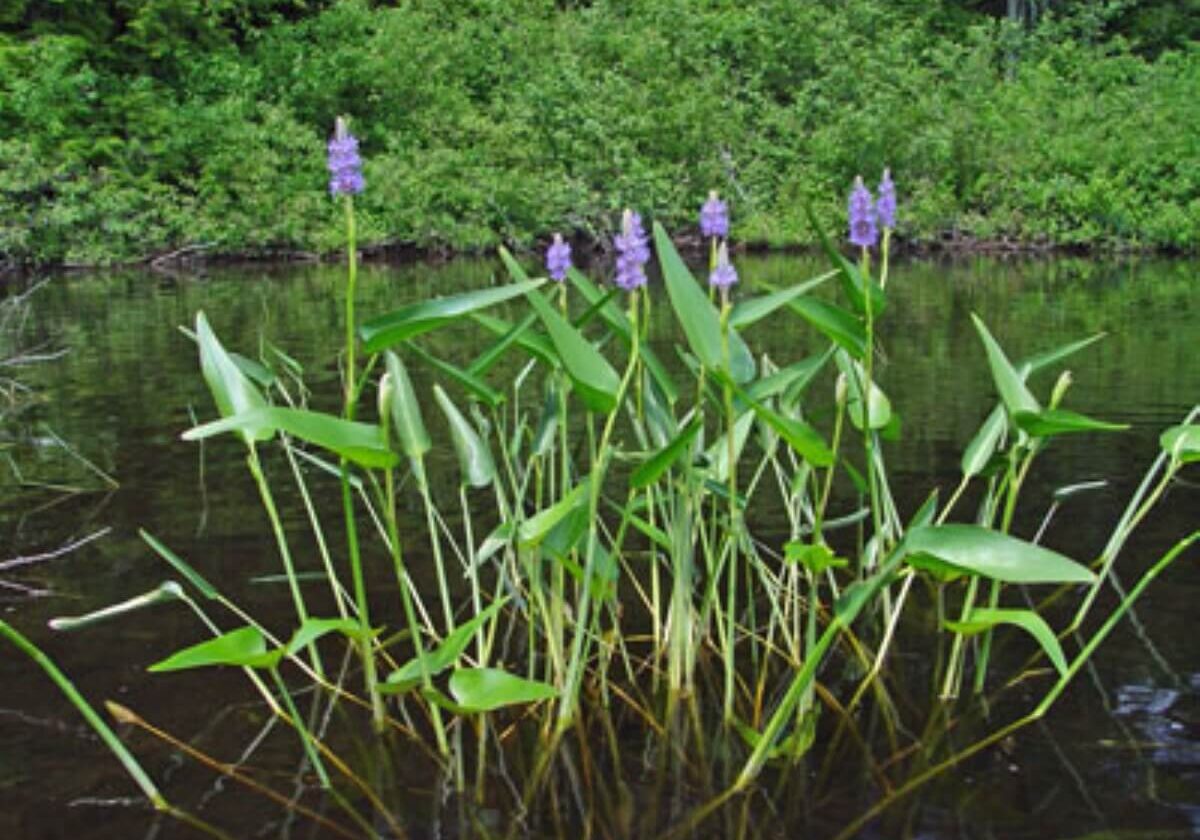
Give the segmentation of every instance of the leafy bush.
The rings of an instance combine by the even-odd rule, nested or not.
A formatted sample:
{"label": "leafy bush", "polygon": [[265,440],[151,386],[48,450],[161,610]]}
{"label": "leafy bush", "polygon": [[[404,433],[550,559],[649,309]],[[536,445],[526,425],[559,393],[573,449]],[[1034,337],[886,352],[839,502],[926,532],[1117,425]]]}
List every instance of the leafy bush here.
{"label": "leafy bush", "polygon": [[[524,242],[558,228],[597,238],[610,234],[618,208],[630,204],[678,229],[692,225],[698,196],[715,187],[732,201],[738,238],[780,245],[812,242],[803,207],[812,199],[822,213],[838,210],[830,198],[858,172],[897,171],[907,203],[899,234],[908,239],[933,239],[945,232],[1095,246],[1195,249],[1198,240],[1200,51],[1100,37],[1126,20],[1069,3],[1029,32],[974,10],[950,14],[939,5],[856,0],[820,5],[767,0],[747,5],[681,0],[584,4],[427,2],[387,8],[353,0],[301,12],[290,3],[234,3],[223,16],[204,18],[198,6],[158,3],[132,4],[127,28],[59,23],[56,35],[28,9],[0,46],[0,113],[7,166],[0,178],[0,254],[23,261],[122,261],[197,242],[224,252],[334,248],[317,150],[337,115],[348,115],[362,139],[371,186],[362,203],[364,242],[470,249]],[[95,2],[98,18],[126,13]],[[202,32],[199,48],[179,34]]]}

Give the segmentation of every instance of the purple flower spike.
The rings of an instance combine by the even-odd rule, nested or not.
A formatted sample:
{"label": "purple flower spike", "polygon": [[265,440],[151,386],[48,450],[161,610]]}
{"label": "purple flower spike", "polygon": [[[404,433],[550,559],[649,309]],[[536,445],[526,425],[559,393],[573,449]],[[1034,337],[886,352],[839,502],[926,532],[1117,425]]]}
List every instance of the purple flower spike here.
{"label": "purple flower spike", "polygon": [[878,233],[874,208],[871,195],[864,185],[860,175],[856,179],[849,201],[849,241],[853,244],[863,248],[873,247],[877,243]]}
{"label": "purple flower spike", "polygon": [[722,242],[718,247],[716,265],[709,277],[710,286],[720,289],[724,295],[732,285],[738,283],[738,276],[734,267],[730,262],[726,243]]}
{"label": "purple flower spike", "polygon": [[895,187],[890,175],[890,169],[885,168],[882,179],[878,188],[878,197],[875,209],[879,224],[883,228],[890,230],[895,228],[896,203]]}
{"label": "purple flower spike", "polygon": [[613,239],[617,254],[615,283],[624,290],[632,291],[646,284],[647,279],[643,268],[650,256],[647,238],[639,215],[626,208],[622,217],[622,232]]}
{"label": "purple flower spike", "polygon": [[717,193],[714,189],[709,194],[708,198],[702,206],[700,214],[700,225],[702,236],[707,237],[717,237],[724,238],[728,236],[729,226],[727,204],[719,199]]}
{"label": "purple flower spike", "polygon": [[572,266],[570,245],[564,241],[560,233],[555,233],[552,242],[545,254],[545,264],[550,277],[555,281],[562,282],[565,278],[567,272]]}
{"label": "purple flower spike", "polygon": [[361,171],[362,164],[358,151],[358,141],[349,131],[343,118],[336,119],[334,137],[328,142],[328,168],[331,174],[329,188],[332,195],[350,195],[362,192],[365,186]]}

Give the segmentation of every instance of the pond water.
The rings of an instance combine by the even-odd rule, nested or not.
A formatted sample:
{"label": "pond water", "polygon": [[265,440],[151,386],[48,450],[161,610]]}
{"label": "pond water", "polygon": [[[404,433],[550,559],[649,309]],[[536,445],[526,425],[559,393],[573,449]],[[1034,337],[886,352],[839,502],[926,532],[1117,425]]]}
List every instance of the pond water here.
{"label": "pond water", "polygon": [[[146,675],[145,666],[203,636],[183,607],[161,607],[71,635],[46,630],[49,617],[86,612],[152,588],[172,575],[137,536],[139,527],[151,531],[283,633],[292,611],[285,587],[253,579],[278,572],[278,559],[237,444],[225,437],[200,446],[179,441],[179,432],[215,414],[190,341],[179,329],[203,309],[226,345],[251,356],[274,344],[302,364],[317,407],[336,411],[337,387],[342,272],[334,266],[216,268],[192,275],[132,272],[55,277],[30,296],[24,345],[66,354],[19,370],[35,397],[3,413],[0,489],[0,563],[85,543],[55,559],[0,570],[0,606],[6,619],[44,647],[94,703],[115,699],[169,732],[228,762],[249,748],[268,717],[238,673]],[[1083,561],[1093,559],[1158,448],[1158,435],[1200,400],[1200,288],[1195,261],[910,261],[893,267],[878,376],[903,418],[902,439],[886,448],[902,514],[910,515],[933,487],[949,494],[959,478],[959,455],[995,399],[985,358],[968,313],[978,313],[1013,356],[1020,358],[1102,330],[1108,337],[1065,363],[1075,376],[1066,404],[1076,411],[1133,426],[1128,433],[1058,439],[1037,464],[1018,533],[1031,536],[1056,487],[1099,478],[1108,486],[1066,502],[1046,536],[1047,544]],[[1045,720],[944,775],[865,832],[869,837],[1180,837],[1200,834],[1200,636],[1195,625],[1200,568],[1194,549],[1168,569]],[[38,669],[8,646],[0,656],[0,838],[192,836],[180,823],[156,821],[113,759]],[[687,761],[662,785],[650,785],[644,733],[620,727],[621,758],[603,767],[623,778],[592,779],[585,767],[552,817],[520,823],[516,836],[577,836],[590,808],[603,813],[596,836],[655,836],[721,784]],[[805,770],[780,776],[693,836],[830,837],[872,802],[854,772],[810,800],[803,787],[820,770],[821,737]],[[238,837],[324,837],[317,828],[217,778],[158,739],[128,731],[126,740],[167,794]],[[412,837],[465,836],[427,762],[409,745],[348,744],[362,771],[386,789]],[[405,302],[494,283],[502,270],[491,260],[461,260],[440,265],[366,266],[361,275],[360,313],[375,315]],[[1140,530],[1117,566],[1125,584],[1200,521],[1200,476],[1192,467]],[[785,364],[821,348],[824,342],[799,320],[784,315],[748,332],[750,346]],[[743,292],[814,277],[824,265],[803,256],[750,256],[739,260]],[[277,727],[247,759],[258,778],[289,791],[299,758],[294,741]],[[426,346],[447,361],[465,363],[479,350],[479,335],[457,328],[435,335]],[[998,725],[1030,707],[1047,678],[1033,678],[993,711]],[[674,339],[666,305],[655,307],[654,336],[666,356]],[[517,808],[510,803],[479,811],[483,824],[508,825]],[[284,500],[286,526],[303,531],[303,511],[291,497]],[[924,651],[904,651],[920,680]],[[396,611],[381,605],[378,620],[398,625]],[[428,375],[414,363],[418,390],[428,391]],[[416,524],[421,508],[406,502],[405,515]],[[321,488],[336,505],[336,485]],[[1054,372],[1036,384],[1047,392]],[[120,482],[108,489],[99,472]]]}

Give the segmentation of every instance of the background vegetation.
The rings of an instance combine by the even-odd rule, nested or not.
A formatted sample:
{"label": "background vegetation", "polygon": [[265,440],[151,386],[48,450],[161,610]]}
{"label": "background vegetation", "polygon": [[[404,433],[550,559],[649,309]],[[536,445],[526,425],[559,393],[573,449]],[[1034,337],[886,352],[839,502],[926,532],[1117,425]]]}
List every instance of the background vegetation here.
{"label": "background vegetation", "polygon": [[736,3],[725,0],[415,0],[398,4],[288,0],[86,0],[40,3],[0,0],[0,261],[90,263],[138,259],[194,244],[229,253],[334,247],[336,209],[325,192],[324,143],[337,114],[349,114],[367,160],[368,189],[360,201],[361,242],[461,249],[524,242],[558,228],[594,238],[607,233],[626,204],[679,229],[690,226],[706,190],[718,187],[732,202],[735,239],[780,245],[810,241],[802,207],[808,200],[835,214],[851,177],[893,167],[902,195],[901,238],[961,237],[1108,247],[1196,248],[1200,238],[1200,0],[967,0],[764,0]]}

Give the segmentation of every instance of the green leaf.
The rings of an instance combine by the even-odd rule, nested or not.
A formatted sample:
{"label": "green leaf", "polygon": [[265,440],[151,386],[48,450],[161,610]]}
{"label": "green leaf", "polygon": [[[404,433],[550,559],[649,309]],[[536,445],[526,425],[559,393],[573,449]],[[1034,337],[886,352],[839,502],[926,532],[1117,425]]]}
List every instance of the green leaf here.
{"label": "green leaf", "polygon": [[496,470],[493,458],[487,443],[482,439],[474,427],[461,413],[439,385],[434,385],[435,397],[448,422],[454,447],[458,456],[463,482],[472,487],[480,488],[490,485],[496,477]]}
{"label": "green leaf", "polygon": [[838,273],[831,271],[805,282],[758,297],[740,300],[733,305],[729,320],[731,326],[741,329],[756,323],[772,313],[834,277]]}
{"label": "green leaf", "polygon": [[673,547],[669,538],[665,532],[653,525],[643,518],[629,511],[625,511],[625,515],[632,526],[663,550],[669,552]]}
{"label": "green leaf", "polygon": [[315,618],[311,617],[304,620],[294,633],[284,649],[286,655],[293,655],[298,651],[308,646],[318,639],[330,633],[339,633],[352,640],[361,640],[363,635],[363,629],[357,621],[351,619],[335,618]]}
{"label": "green leaf", "polygon": [[1024,383],[1023,379],[1014,368],[981,319],[973,313],[971,317],[984,345],[993,379],[1009,416],[1014,416],[1019,412],[1041,412],[1041,407]]}
{"label": "green leaf", "polygon": [[1099,333],[1094,335],[1030,357],[1017,366],[1023,378],[1029,375],[1040,371],[1068,357],[1105,337],[1106,333]]}
{"label": "green leaf", "polygon": [[1060,409],[1044,409],[1038,412],[1017,412],[1013,418],[1016,425],[1032,437],[1048,437],[1066,433],[1105,431],[1123,431],[1129,428],[1129,424],[1117,424],[1096,420],[1071,411]]}
{"label": "green leaf", "polygon": [[827,353],[818,356],[811,357],[783,368],[750,384],[745,391],[755,400],[766,400],[781,393],[785,393],[784,402],[789,403],[794,401],[812,381],[831,355]]}
{"label": "green leaf", "polygon": [[866,351],[866,333],[862,323],[850,313],[831,303],[819,299],[806,297],[791,301],[789,307],[807,321],[821,333],[848,352],[856,359],[864,358]]}
{"label": "green leaf", "polygon": [[435,329],[485,308],[521,296],[543,284],[546,280],[532,280],[499,287],[477,290],[413,304],[367,321],[359,327],[359,332],[368,353],[377,352],[399,342]]}
{"label": "green leaf", "polygon": [[841,568],[847,566],[849,561],[844,558],[837,557],[829,547],[823,544],[809,544],[799,540],[792,540],[785,544],[784,562],[801,564],[805,569],[814,574],[820,574],[831,568]]}
{"label": "green leaf", "polygon": [[[568,278],[590,306],[595,306],[603,301],[599,311],[601,319],[619,338],[627,348],[631,346],[631,331],[628,317],[624,311],[610,300],[608,295],[603,292],[589,279],[577,270],[573,268],[568,271]],[[679,399],[678,387],[651,347],[644,342],[639,345],[639,355],[647,370],[659,387],[667,402],[672,405]]]}
{"label": "green leaf", "polygon": [[[1084,566],[1062,555],[1045,548],[981,526],[964,524],[916,527],[906,534],[903,543],[908,562],[916,568],[937,568],[938,564],[944,564],[960,572],[1012,583],[1092,583],[1096,576]],[[936,563],[928,564],[926,558],[932,558]]]}
{"label": "green leaf", "polygon": [[[728,430],[724,429],[719,433],[714,441],[705,452],[705,459],[710,465],[709,471],[713,480],[724,485],[727,481],[729,474],[729,459]],[[735,467],[739,461],[753,426],[754,415],[752,411],[746,411],[734,421],[734,450],[733,455]]]}
{"label": "green leaf", "polygon": [[[466,622],[457,627],[434,649],[425,653],[425,666],[430,676],[435,676],[455,664],[466,650],[480,628],[495,615],[508,598],[502,598],[489,606]],[[422,682],[421,663],[415,657],[396,670],[389,673],[384,684],[379,687],[385,693],[402,693],[410,690]]]}
{"label": "green leaf", "polygon": [[965,477],[973,477],[980,474],[988,464],[1000,445],[1007,427],[1004,405],[998,404],[989,415],[964,451],[961,460],[961,468]]}
{"label": "green leaf", "polygon": [[929,525],[933,522],[937,512],[939,495],[939,491],[935,488],[929,495],[926,500],[914,515],[908,526],[908,530],[918,527]]}
{"label": "green leaf", "polygon": [[277,381],[273,372],[263,364],[235,352],[229,351],[228,355],[231,360],[246,377],[263,388],[269,388]]}
{"label": "green leaf", "polygon": [[[847,409],[853,425],[861,431],[864,427],[863,386],[866,382],[865,370],[861,364],[853,359],[846,352],[837,352],[835,356],[835,360],[843,376],[845,376],[848,388],[848,398]],[[874,380],[869,385],[869,419],[871,429],[877,430],[886,428],[893,420],[893,413],[890,401]]]}
{"label": "green leaf", "polygon": [[183,649],[150,666],[147,670],[157,673],[215,666],[274,667],[282,656],[282,651],[267,651],[264,635],[257,627],[247,626]]}
{"label": "green leaf", "polygon": [[1172,457],[1183,463],[1188,463],[1200,461],[1200,425],[1196,424],[1174,426],[1164,431],[1160,438],[1162,449]]}
{"label": "green leaf", "polygon": [[692,442],[702,427],[701,419],[697,417],[665,447],[662,448],[635,470],[630,478],[631,489],[640,490],[652,484],[689,450]]}
{"label": "green leaf", "polygon": [[[198,312],[196,316],[196,339],[199,349],[202,374],[211,392],[221,417],[226,418],[247,413],[267,406],[267,402],[225,350],[211,329],[203,312]],[[256,425],[248,424],[237,429],[247,443],[270,439],[275,431],[267,425]]]}
{"label": "green leaf", "polygon": [[557,364],[558,360],[553,347],[544,336],[534,333],[529,329],[537,320],[536,313],[530,313],[516,326],[502,319],[485,313],[474,313],[471,318],[478,324],[493,333],[501,337],[498,342],[474,360],[468,369],[477,376],[486,372],[500,357],[505,349],[514,343],[528,354],[552,366]]}
{"label": "green leaf", "polygon": [[398,463],[398,456],[387,447],[381,426],[352,421],[324,413],[285,407],[269,407],[256,409],[191,429],[181,435],[184,440],[198,440],[229,431],[240,431],[246,429],[266,429],[284,432],[291,436],[328,450],[368,468],[390,468]]}
{"label": "green leaf", "polygon": [[[725,370],[722,349],[722,339],[719,313],[687,268],[661,224],[655,221],[653,228],[656,250],[670,301],[690,347],[707,370]],[[736,329],[729,327],[730,375],[736,383],[747,383],[755,378],[755,365],[753,357]]]}
{"label": "green leaf", "polygon": [[563,518],[552,527],[541,542],[541,551],[547,556],[561,560],[567,559],[578,546],[588,531],[591,521],[587,505],[578,504]]}
{"label": "green leaf", "polygon": [[945,626],[952,631],[966,635],[976,634],[988,630],[998,624],[1010,624],[1025,630],[1036,640],[1058,672],[1065,675],[1068,667],[1063,651],[1054,632],[1040,615],[1030,610],[1022,609],[1001,609],[976,607],[970,612],[966,621],[946,621]]}
{"label": "green leaf", "polygon": [[219,596],[217,590],[191,566],[148,532],[143,529],[138,530],[139,535],[160,557],[166,561],[207,599],[216,600]]}
{"label": "green leaf", "polygon": [[492,409],[497,408],[505,399],[505,395],[493,388],[485,381],[474,373],[447,362],[432,355],[414,343],[408,342],[408,346],[427,363],[443,374],[447,375],[475,397]]}
{"label": "green leaf", "polygon": [[512,705],[535,702],[556,697],[558,693],[555,688],[547,684],[518,677],[501,670],[492,668],[457,669],[450,677],[449,688],[451,694],[462,708],[475,712],[486,712]]}
{"label": "green leaf", "polygon": [[523,548],[533,547],[542,542],[555,526],[581,505],[586,504],[588,489],[590,485],[589,479],[585,478],[555,503],[520,523],[517,533],[518,545]]}
{"label": "green leaf", "polygon": [[420,405],[405,367],[397,354],[389,350],[384,353],[385,365],[390,384],[386,408],[393,431],[400,444],[401,451],[413,461],[419,461],[431,449],[431,442],[421,414]]}
{"label": "green leaf", "polygon": [[[534,292],[528,296],[528,300],[546,327],[556,351],[575,389],[587,407],[599,413],[610,413],[616,408],[621,379],[604,356],[538,293]],[[501,255],[508,260],[513,259],[501,248]]]}
{"label": "green leaf", "polygon": [[556,377],[547,377],[545,381],[543,403],[538,425],[531,446],[531,454],[535,456],[546,456],[552,451],[557,439],[557,432],[559,416],[559,398]]}
{"label": "green leaf", "polygon": [[758,401],[753,399],[742,389],[736,389],[737,396],[748,404],[756,415],[765,422],[803,458],[816,466],[825,467],[833,464],[834,456],[818,432],[802,420],[783,416]]}

